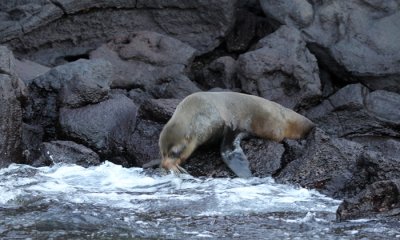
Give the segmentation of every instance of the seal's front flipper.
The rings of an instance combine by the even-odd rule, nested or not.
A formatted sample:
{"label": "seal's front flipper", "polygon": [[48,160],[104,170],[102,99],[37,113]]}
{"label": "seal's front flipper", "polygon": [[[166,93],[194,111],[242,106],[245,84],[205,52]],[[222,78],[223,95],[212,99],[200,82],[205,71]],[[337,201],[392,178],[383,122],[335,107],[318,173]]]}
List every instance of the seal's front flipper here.
{"label": "seal's front flipper", "polygon": [[142,168],[146,169],[147,168],[155,168],[159,167],[161,163],[161,159],[154,159],[142,165]]}
{"label": "seal's front flipper", "polygon": [[227,128],[224,131],[223,139],[221,147],[221,155],[223,160],[234,173],[239,177],[244,178],[248,178],[252,176],[249,166],[249,163],[241,147],[240,146],[240,142],[244,135],[243,133]]}

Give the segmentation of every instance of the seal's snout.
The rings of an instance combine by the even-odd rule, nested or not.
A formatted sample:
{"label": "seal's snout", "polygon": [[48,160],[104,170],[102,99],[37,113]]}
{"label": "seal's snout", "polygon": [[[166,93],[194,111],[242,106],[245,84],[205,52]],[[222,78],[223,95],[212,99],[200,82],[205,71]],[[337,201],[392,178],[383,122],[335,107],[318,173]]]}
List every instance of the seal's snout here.
{"label": "seal's snout", "polygon": [[173,169],[176,164],[176,161],[174,159],[167,157],[165,158],[163,158],[161,162],[161,167],[167,170]]}
{"label": "seal's snout", "polygon": [[183,168],[179,165],[180,161],[180,159],[175,159],[167,157],[163,159],[161,163],[161,167],[168,171],[171,171],[176,174],[184,173],[188,174],[188,172]]}

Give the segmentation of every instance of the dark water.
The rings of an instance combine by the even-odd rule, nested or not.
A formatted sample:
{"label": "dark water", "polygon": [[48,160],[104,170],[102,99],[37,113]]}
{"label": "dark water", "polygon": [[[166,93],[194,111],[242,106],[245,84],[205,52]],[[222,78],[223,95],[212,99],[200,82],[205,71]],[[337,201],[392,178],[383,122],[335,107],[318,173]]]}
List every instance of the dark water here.
{"label": "dark water", "polygon": [[234,179],[200,179],[185,175],[179,177],[171,175],[162,176],[146,173],[140,168],[124,168],[107,162],[100,166],[86,169],[75,165],[60,165],[51,167],[37,168],[21,165],[12,165],[8,168],[0,170],[0,239],[192,239],[215,238],[224,239],[400,239],[400,224],[396,222],[386,222],[378,220],[364,220],[345,222],[335,222],[335,212],[341,201],[331,199],[316,192],[288,185],[277,184],[270,178]]}

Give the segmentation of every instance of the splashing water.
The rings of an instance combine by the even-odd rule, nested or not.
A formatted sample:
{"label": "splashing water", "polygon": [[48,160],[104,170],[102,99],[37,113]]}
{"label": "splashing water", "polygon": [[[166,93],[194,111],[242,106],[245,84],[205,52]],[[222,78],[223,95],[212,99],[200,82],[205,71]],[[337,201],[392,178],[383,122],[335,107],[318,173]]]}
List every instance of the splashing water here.
{"label": "splashing water", "polygon": [[[358,235],[380,236],[391,231],[390,236],[400,236],[400,232],[378,222],[366,221],[339,223],[335,222],[335,212],[340,201],[329,198],[315,191],[297,187],[275,183],[272,178],[230,179],[195,178],[188,175],[175,176],[171,175],[162,176],[152,173],[147,173],[141,168],[124,168],[106,161],[101,166],[86,168],[75,165],[59,165],[37,168],[24,165],[13,165],[0,171],[0,238],[90,238],[95,239],[162,238],[179,239],[196,238],[283,239],[307,238],[322,239],[353,238]],[[378,232],[375,224],[380,224]]]}

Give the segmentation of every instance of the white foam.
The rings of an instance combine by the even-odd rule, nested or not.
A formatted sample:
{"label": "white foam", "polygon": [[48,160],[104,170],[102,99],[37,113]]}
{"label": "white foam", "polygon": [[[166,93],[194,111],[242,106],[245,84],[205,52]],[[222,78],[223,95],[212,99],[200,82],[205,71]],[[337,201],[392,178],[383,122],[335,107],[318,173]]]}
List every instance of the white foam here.
{"label": "white foam", "polygon": [[297,212],[303,212],[314,211],[316,202],[319,202],[319,207],[318,211],[325,211],[332,212],[336,211],[337,205],[331,206],[332,202],[340,203],[341,202],[330,199],[329,200],[330,205],[323,203],[329,199],[314,191],[312,191],[302,188],[298,188],[288,185],[277,184],[271,179],[261,179],[253,178],[248,184],[240,182],[235,183],[240,186],[232,186],[235,182],[232,182],[230,187],[226,188],[221,188],[216,190],[220,209],[224,209],[228,211],[232,211],[236,212],[245,211],[270,212],[284,210],[284,209]]}
{"label": "white foam", "polygon": [[211,238],[215,237],[213,234],[213,233],[206,231],[203,232],[198,234],[197,233],[196,237],[205,238]]}
{"label": "white foam", "polygon": [[[39,195],[52,200],[74,203],[81,203],[99,205],[121,209],[132,209],[133,211],[144,212],[155,207],[186,206],[188,202],[203,202],[193,214],[198,215],[216,215],[239,214],[255,212],[291,211],[305,213],[319,211],[335,212],[340,201],[333,200],[317,192],[288,185],[278,184],[271,178],[231,179],[227,178],[211,179],[198,179],[185,174],[178,177],[173,175],[159,176],[146,176],[141,168],[124,168],[106,161],[99,166],[86,168],[75,165],[57,165],[50,167],[33,168],[28,166],[14,164],[7,168],[0,170],[0,204],[5,204],[17,200],[19,196]],[[27,170],[34,173],[18,177],[8,177]]]}
{"label": "white foam", "polygon": [[356,223],[364,223],[376,220],[374,219],[357,219],[353,220],[348,220],[349,222]]}
{"label": "white foam", "polygon": [[349,231],[344,231],[347,233],[351,235],[355,235],[359,233],[359,230],[347,230]]}
{"label": "white foam", "polygon": [[13,191],[11,191],[7,188],[0,186],[0,204],[6,204],[10,201],[16,198],[20,193],[20,191],[19,190]]}

